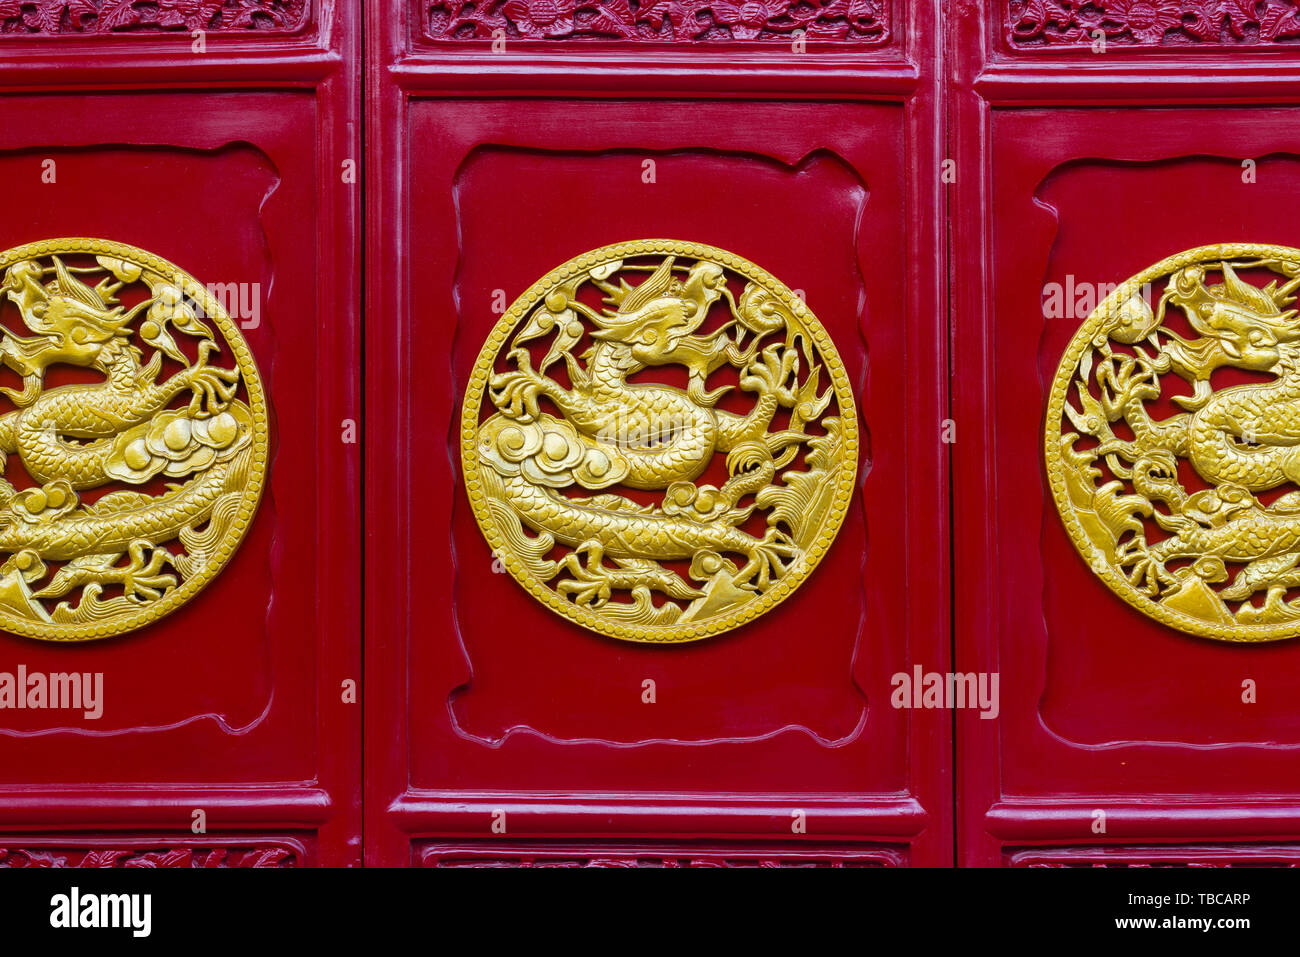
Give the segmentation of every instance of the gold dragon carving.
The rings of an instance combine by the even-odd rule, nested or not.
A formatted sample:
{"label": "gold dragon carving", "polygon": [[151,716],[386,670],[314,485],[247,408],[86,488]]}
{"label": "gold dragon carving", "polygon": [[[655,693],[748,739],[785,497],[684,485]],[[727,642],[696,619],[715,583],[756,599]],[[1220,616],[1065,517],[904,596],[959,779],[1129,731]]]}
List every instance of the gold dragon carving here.
{"label": "gold dragon carving", "polygon": [[1108,586],[1145,614],[1191,634],[1225,641],[1258,642],[1300,635],[1300,320],[1293,306],[1300,283],[1300,250],[1271,245],[1222,244],[1196,248],[1167,258],[1121,284],[1083,323],[1062,358],[1050,392],[1045,441],[1047,471],[1058,511],[1078,551]]}
{"label": "gold dragon carving", "polygon": [[844,519],[855,483],[859,430],[847,373],[826,331],[797,296],[761,268],[729,252],[694,243],[646,239],[605,247],[565,263],[531,287],[498,321],[473,368],[462,408],[462,467],[475,516],[499,563],[534,596],[560,614],[602,635],[640,642],[684,642],[719,634],[754,619],[790,595],[822,559]]}
{"label": "gold dragon carving", "polygon": [[0,253],[0,361],[20,387],[0,389],[10,407],[0,418],[0,628],[20,635],[49,640],[87,640],[120,634],[156,620],[183,604],[218,573],[243,538],[259,502],[267,464],[268,430],[266,400],[248,344],[215,297],[188,274],[144,250],[109,241],[77,238],[32,243]]}

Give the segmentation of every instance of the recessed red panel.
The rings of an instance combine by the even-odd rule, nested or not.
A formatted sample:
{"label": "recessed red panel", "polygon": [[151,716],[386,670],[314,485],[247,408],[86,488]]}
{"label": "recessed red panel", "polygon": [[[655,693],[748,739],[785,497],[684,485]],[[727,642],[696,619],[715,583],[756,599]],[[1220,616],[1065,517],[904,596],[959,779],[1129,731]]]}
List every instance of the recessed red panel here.
{"label": "recessed red panel", "polygon": [[[533,60],[499,59],[466,37],[425,36],[423,21],[396,28],[377,15],[372,50],[377,94],[370,127],[371,176],[368,314],[369,542],[390,564],[368,564],[369,810],[374,836],[369,861],[413,862],[438,834],[489,841],[497,834],[594,842],[588,857],[631,833],[707,842],[723,835],[884,843],[901,863],[945,860],[946,715],[890,707],[891,677],[915,664],[945,671],[942,447],[937,441],[946,358],[937,322],[934,209],[914,178],[931,142],[912,121],[931,108],[929,37],[902,51],[905,19],[891,20],[895,49],[875,51],[840,77],[793,78],[799,61],[780,52],[745,91],[736,84],[761,37],[635,54],[622,42],[575,44],[568,59],[546,60],[565,45],[530,39]],[[759,265],[805,300],[835,343],[853,389],[862,441],[856,493],[835,542],[811,577],[776,609],[720,637],[669,646],[629,643],[591,632],[550,610],[499,569],[472,512],[460,471],[460,408],[472,367],[504,308],[559,264],[602,246],[646,238],[717,246]],[[864,90],[893,88],[903,95],[830,94],[851,73]],[[919,60],[927,73],[920,85],[888,76],[895,66]],[[638,57],[637,83],[606,75]],[[642,700],[646,681],[655,683],[655,703]]]}
{"label": "recessed red panel", "polygon": [[[88,237],[130,244],[169,260],[204,285],[231,286],[250,308],[238,319],[269,399],[270,458],[260,508],[234,557],[192,601],[145,628],[99,641],[56,644],[0,634],[0,671],[102,673],[102,716],[88,719],[80,710],[3,710],[0,721],[0,830],[40,832],[5,846],[77,862],[87,853],[175,863],[198,856],[231,866],[353,862],[359,858],[359,705],[343,703],[343,682],[360,680],[358,561],[359,534],[358,441],[345,439],[345,422],[361,419],[355,396],[359,381],[356,189],[343,174],[360,146],[348,128],[359,80],[352,7],[294,3],[242,26],[223,14],[206,25],[211,53],[192,50],[187,20],[110,23],[89,17],[41,26],[25,5],[0,33],[0,176],[9,188],[0,248],[60,237]],[[192,842],[195,810],[204,810],[207,841]],[[167,19],[179,5],[162,1],[144,12]],[[0,318],[12,329],[18,310],[6,300]]]}
{"label": "recessed red panel", "polygon": [[[1295,230],[1300,141],[1287,131],[1284,77],[1295,71],[1295,48],[1272,35],[1246,47],[1229,34],[1116,30],[1104,57],[1084,42],[1047,42],[1005,33],[1019,6],[988,3],[981,36],[962,36],[952,118],[958,179],[949,196],[954,226],[955,416],[972,426],[954,449],[954,558],[958,668],[999,673],[1003,707],[997,722],[959,716],[961,863],[1022,863],[1028,860],[1200,860],[1200,844],[1230,854],[1234,841],[1294,841],[1300,833],[1296,749],[1300,742],[1295,639],[1254,645],[1211,640],[1174,629],[1126,604],[1080,557],[1060,520],[1043,463],[1043,438],[1049,387],[1068,344],[1105,289],[1176,253],[1216,242],[1300,245]],[[1148,845],[1165,841],[1188,846],[1156,854]],[[1066,289],[1063,312],[1048,300]]]}

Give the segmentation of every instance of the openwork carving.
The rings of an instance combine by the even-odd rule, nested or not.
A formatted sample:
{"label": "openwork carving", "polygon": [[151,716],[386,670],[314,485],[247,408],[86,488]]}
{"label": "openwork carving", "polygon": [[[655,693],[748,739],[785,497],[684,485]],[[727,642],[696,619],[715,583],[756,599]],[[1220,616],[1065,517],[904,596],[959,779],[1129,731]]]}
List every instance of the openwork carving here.
{"label": "openwork carving", "polygon": [[306,19],[308,0],[0,0],[0,35],[77,35],[161,31],[201,31],[214,32],[256,30],[286,32],[300,27]]}
{"label": "openwork carving", "polygon": [[1197,248],[1165,259],[1123,283],[1084,322],[1061,359],[1048,402],[1045,455],[1055,503],[1075,545],[1097,575],[1130,604],[1159,621],[1193,634],[1230,641],[1266,641],[1300,635],[1300,320],[1293,306],[1300,283],[1300,250],[1270,245],[1224,244]]}
{"label": "openwork carving", "polygon": [[104,240],[66,239],[33,243],[0,253],[0,357],[17,388],[0,387],[0,466],[0,629],[51,641],[102,638],[140,627],[179,607],[216,575],[242,540],[260,500],[267,462],[268,418],[260,377],[243,337],[213,294],[177,267],[140,249]]}
{"label": "openwork carving", "polygon": [[1014,47],[1045,47],[1071,44],[1092,46],[1101,32],[1107,44],[1146,47],[1189,45],[1238,45],[1265,44],[1300,39],[1300,10],[1294,0],[1107,0],[1010,0],[1007,9],[1008,38]]}
{"label": "openwork carving", "polygon": [[591,629],[618,638],[650,642],[690,641],[725,631],[761,615],[789,595],[812,571],[831,543],[846,513],[856,474],[859,432],[847,375],[828,335],[802,301],[768,273],[732,253],[693,243],[647,240],[606,247],[567,262],[534,285],[503,315],[481,352],[466,391],[462,416],[462,463],[476,518],[503,567],[548,607]]}
{"label": "openwork carving", "polygon": [[610,0],[438,0],[426,4],[426,35],[433,40],[516,39],[554,40],[559,39],[696,42],[767,40],[790,42],[795,38],[870,43],[884,42],[889,33],[888,0],[721,0]]}

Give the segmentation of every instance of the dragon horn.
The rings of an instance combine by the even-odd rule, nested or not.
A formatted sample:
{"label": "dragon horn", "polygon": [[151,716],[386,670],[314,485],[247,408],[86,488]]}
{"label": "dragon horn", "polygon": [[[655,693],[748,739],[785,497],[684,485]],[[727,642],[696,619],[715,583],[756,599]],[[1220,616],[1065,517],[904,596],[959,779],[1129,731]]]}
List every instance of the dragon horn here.
{"label": "dragon horn", "polygon": [[668,256],[650,276],[630,292],[619,305],[619,313],[624,315],[633,313],[660,296],[669,288],[672,280],[672,270],[675,260],[675,256]]}
{"label": "dragon horn", "polygon": [[90,309],[103,311],[107,308],[105,303],[97,293],[74,276],[67,268],[59,257],[53,256],[60,293],[73,299]]}
{"label": "dragon horn", "polygon": [[1224,280],[1223,284],[1231,298],[1253,309],[1262,315],[1271,317],[1276,316],[1279,310],[1277,304],[1272,297],[1253,285],[1245,282],[1238,278],[1230,263],[1224,261],[1222,267]]}
{"label": "dragon horn", "polygon": [[1290,295],[1300,284],[1300,278],[1295,278],[1275,289],[1272,294],[1272,298],[1280,305],[1288,302],[1295,298]]}

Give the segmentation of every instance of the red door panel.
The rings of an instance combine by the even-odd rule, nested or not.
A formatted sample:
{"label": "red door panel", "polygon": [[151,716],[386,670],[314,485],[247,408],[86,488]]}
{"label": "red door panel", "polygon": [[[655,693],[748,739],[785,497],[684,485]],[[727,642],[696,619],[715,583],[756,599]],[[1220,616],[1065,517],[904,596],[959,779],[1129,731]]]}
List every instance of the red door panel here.
{"label": "red door panel", "polygon": [[[367,861],[411,865],[695,858],[802,861],[804,843],[816,860],[897,865],[948,861],[947,720],[941,713],[890,708],[890,676],[918,664],[945,671],[944,472],[938,434],[943,398],[936,211],[922,182],[936,166],[932,21],[917,29],[902,6],[879,10],[880,36],[823,34],[835,68],[810,74],[779,28],[751,37],[736,23],[704,42],[667,35],[607,35],[582,11],[575,31],[547,33],[508,19],[448,25],[443,7],[392,2],[373,8],[370,45],[367,534],[369,552],[387,559],[367,562]],[[746,257],[801,293],[831,335],[852,383],[863,439],[857,491],[836,542],[809,580],[778,608],[723,637],[662,648],[591,633],[544,607],[495,565],[463,488],[457,426],[471,368],[506,304],[563,261],[613,243],[656,237],[710,245]],[[492,51],[492,30],[503,30],[504,51]],[[653,705],[642,700],[646,680],[657,688]]]}
{"label": "red door panel", "polygon": [[[78,711],[6,710],[0,713],[0,840],[11,860],[241,866],[344,864],[360,859],[359,705],[344,703],[343,683],[361,678],[355,551],[359,548],[358,449],[345,424],[357,419],[357,251],[353,212],[360,197],[343,164],[358,157],[353,124],[358,63],[352,7],[295,2],[229,4],[204,20],[186,4],[162,2],[113,18],[107,11],[42,19],[41,11],[64,4],[27,4],[0,24],[0,173],[9,187],[0,248],[60,237],[96,237],[137,246],[173,263],[203,284],[230,284],[245,305],[240,325],[268,395],[270,442],[267,482],[247,535],[225,568],[191,601],[152,625],[102,641],[57,643],[0,635],[0,671],[103,673],[102,716],[90,720]],[[17,311],[6,302],[4,319],[12,330]]]}
{"label": "red door panel", "polygon": [[[1001,673],[1002,708],[997,722],[959,714],[961,863],[982,864],[1207,862],[1247,853],[1244,841],[1268,842],[1282,861],[1292,859],[1300,829],[1296,751],[1300,738],[1294,640],[1248,646],[1186,634],[1136,610],[1111,591],[1078,554],[1057,513],[1042,460],[1048,391],[1067,345],[1090,310],[1087,290],[1123,281],[1176,252],[1227,241],[1294,245],[1297,138],[1289,131],[1286,86],[1298,63],[1293,47],[1262,32],[1245,46],[1229,31],[1144,30],[1131,23],[1107,22],[1107,51],[1093,52],[1090,32],[1034,27],[1035,10],[989,2],[980,29],[954,35],[959,80],[951,100],[958,179],[950,194],[955,240],[953,314],[958,371],[954,416],[969,427],[954,449],[957,668]],[[1066,288],[1073,290],[1063,314],[1048,298]]]}

